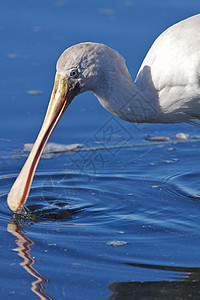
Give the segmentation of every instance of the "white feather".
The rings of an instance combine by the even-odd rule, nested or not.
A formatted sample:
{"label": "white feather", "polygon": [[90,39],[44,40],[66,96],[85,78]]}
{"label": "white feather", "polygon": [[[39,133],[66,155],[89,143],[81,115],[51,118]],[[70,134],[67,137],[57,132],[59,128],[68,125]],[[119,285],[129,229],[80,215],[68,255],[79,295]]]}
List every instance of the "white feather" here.
{"label": "white feather", "polygon": [[80,76],[80,93],[89,90],[93,91],[103,106],[112,113],[125,120],[132,122],[166,123],[189,122],[200,116],[200,15],[195,15],[170,27],[156,39],[146,56],[141,66],[135,81],[133,82],[126,66],[123,57],[116,51],[103,44],[93,43],[82,43],[68,48],[61,56],[57,64],[57,72],[62,74],[73,67],[79,68]]}

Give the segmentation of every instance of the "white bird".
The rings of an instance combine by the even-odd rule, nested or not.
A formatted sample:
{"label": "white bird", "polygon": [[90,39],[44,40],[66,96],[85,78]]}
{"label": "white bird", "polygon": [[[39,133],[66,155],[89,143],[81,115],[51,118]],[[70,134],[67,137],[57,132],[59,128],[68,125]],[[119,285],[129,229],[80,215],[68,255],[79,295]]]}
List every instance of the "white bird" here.
{"label": "white bird", "polygon": [[195,119],[200,118],[200,13],[182,21],[172,26],[159,36],[151,47],[142,64],[137,75],[134,83],[125,64],[125,60],[118,52],[103,44],[87,42],[78,44],[71,47],[64,51],[57,62],[57,72],[55,78],[55,82],[50,101],[42,127],[32,150],[20,173],[12,187],[8,196],[8,204],[11,210],[16,211],[22,208],[25,203],[28,196],[35,171],[42,152],[51,134],[60,118],[75,96],[86,91],[93,91],[101,104],[112,113],[122,119],[130,122],[161,123],[175,123],[180,122],[195,123]]}

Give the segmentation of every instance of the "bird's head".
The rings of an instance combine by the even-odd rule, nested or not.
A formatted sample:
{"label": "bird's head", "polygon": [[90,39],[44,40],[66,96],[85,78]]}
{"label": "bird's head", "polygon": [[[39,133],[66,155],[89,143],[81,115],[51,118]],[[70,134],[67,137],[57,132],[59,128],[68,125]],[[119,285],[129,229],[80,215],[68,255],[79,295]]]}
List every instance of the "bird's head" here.
{"label": "bird's head", "polygon": [[53,123],[56,123],[77,94],[79,94],[89,90],[93,91],[94,93],[101,89],[105,91],[107,87],[106,85],[111,82],[113,77],[115,78],[116,74],[122,73],[125,65],[123,57],[118,52],[103,44],[88,42],[86,43],[81,43],[70,47],[64,51],[58,60],[56,68],[55,82],[49,104],[44,123],[48,124],[49,126],[54,127]]}
{"label": "bird's head", "polygon": [[107,46],[103,44],[97,43],[88,42],[86,43],[82,43],[72,46],[64,51],[58,60],[57,65],[57,75],[59,75],[59,78],[65,78],[67,84],[69,101],[74,98],[78,94],[90,90],[94,91],[99,88],[99,85],[101,85],[110,79],[109,77],[123,70],[125,65],[123,57],[116,51]]}
{"label": "bird's head", "polygon": [[28,196],[35,171],[43,150],[51,134],[60,118],[75,96],[85,91],[90,90],[94,92],[107,82],[109,76],[111,77],[115,72],[119,72],[122,65],[124,65],[124,61],[119,53],[105,45],[96,43],[82,43],[73,46],[64,51],[57,63],[57,69],[54,86],[44,121],[42,127],[32,150],[24,166],[14,184],[8,196],[8,204],[12,211],[17,211],[23,207]]}

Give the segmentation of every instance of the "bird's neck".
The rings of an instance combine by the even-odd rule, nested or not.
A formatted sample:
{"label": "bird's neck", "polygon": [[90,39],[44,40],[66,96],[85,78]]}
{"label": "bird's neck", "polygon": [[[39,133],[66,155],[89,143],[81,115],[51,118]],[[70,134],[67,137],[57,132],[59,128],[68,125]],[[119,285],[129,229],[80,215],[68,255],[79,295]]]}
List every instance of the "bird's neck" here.
{"label": "bird's neck", "polygon": [[128,72],[129,76],[120,76],[120,78],[112,80],[105,80],[103,84],[93,91],[96,96],[104,108],[111,112],[113,114],[124,120],[131,122],[135,122],[140,123],[147,122],[151,123],[154,121],[157,114],[157,110],[153,100],[146,98],[144,94],[140,90],[137,86],[132,80]]}

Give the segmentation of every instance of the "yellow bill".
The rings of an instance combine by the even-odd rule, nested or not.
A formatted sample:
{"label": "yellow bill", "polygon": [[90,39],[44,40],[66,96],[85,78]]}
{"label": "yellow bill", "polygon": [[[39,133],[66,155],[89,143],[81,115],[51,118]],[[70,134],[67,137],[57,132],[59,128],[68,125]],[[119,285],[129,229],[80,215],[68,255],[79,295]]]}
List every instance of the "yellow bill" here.
{"label": "yellow bill", "polygon": [[22,208],[26,202],[37,166],[43,150],[51,134],[55,127],[65,110],[72,100],[69,96],[69,89],[68,82],[67,78],[57,73],[55,77],[55,82],[51,97],[46,114],[43,124],[38,136],[32,149],[20,173],[14,183],[8,195],[7,201],[9,206],[11,210],[16,212]]}

